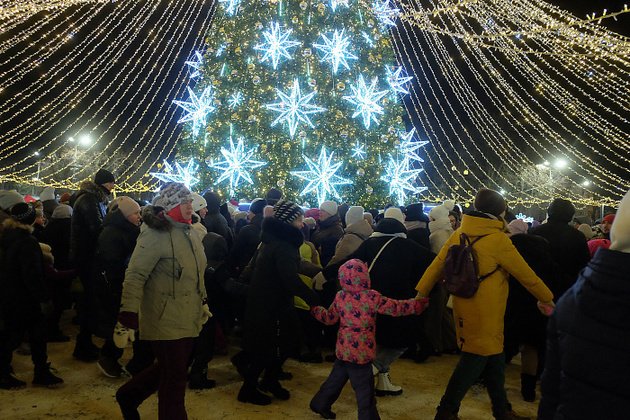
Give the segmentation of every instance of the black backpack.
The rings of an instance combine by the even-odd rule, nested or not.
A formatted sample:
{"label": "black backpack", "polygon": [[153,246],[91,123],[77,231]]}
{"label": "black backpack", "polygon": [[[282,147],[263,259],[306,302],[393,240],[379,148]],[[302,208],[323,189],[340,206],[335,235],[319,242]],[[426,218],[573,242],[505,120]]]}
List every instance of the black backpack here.
{"label": "black backpack", "polygon": [[475,243],[487,235],[480,236],[472,241],[466,234],[462,233],[460,236],[460,243],[451,246],[448,250],[443,271],[444,276],[443,283],[447,291],[452,295],[464,298],[470,298],[475,295],[481,282],[499,269],[498,265],[492,272],[479,277],[476,256],[473,247]]}

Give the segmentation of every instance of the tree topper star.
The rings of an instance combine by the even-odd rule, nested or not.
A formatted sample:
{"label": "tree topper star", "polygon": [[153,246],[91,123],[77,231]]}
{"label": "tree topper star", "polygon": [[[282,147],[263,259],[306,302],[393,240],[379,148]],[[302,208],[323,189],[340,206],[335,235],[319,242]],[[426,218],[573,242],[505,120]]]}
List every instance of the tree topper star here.
{"label": "tree topper star", "polygon": [[276,88],[278,97],[281,102],[265,105],[266,108],[281,114],[272,122],[271,127],[275,126],[279,122],[286,121],[289,126],[290,137],[293,138],[299,123],[304,122],[314,129],[314,126],[310,120],[309,115],[325,111],[326,109],[309,103],[317,93],[315,91],[303,96],[301,92],[298,79],[295,78],[292,86],[290,96]]}
{"label": "tree topper star", "polygon": [[328,156],[324,146],[322,146],[317,162],[313,162],[309,157],[303,155],[305,162],[310,170],[304,171],[291,171],[290,173],[308,182],[304,188],[300,193],[301,196],[311,193],[316,194],[319,205],[330,196],[342,199],[337,191],[336,186],[343,185],[352,184],[351,180],[342,177],[336,174],[343,162],[332,163],[333,151]]}
{"label": "tree topper star", "polygon": [[250,184],[254,184],[249,171],[258,168],[267,164],[267,162],[254,160],[252,158],[256,150],[256,146],[246,151],[245,152],[244,139],[239,137],[236,147],[232,138],[230,135],[229,142],[229,150],[223,146],[220,153],[225,157],[223,161],[210,163],[209,166],[223,172],[215,182],[216,185],[228,179],[230,194],[234,194],[242,179]]}
{"label": "tree topper star", "polygon": [[201,95],[197,96],[191,88],[187,86],[190,98],[190,102],[175,100],[172,102],[185,110],[187,114],[180,118],[177,123],[181,123],[191,121],[193,122],[192,132],[196,136],[199,132],[200,127],[206,124],[206,116],[216,109],[211,105],[212,101],[212,87],[208,86],[203,91]]}
{"label": "tree topper star", "polygon": [[352,118],[355,118],[360,115],[362,116],[365,127],[369,129],[372,121],[374,121],[378,126],[379,122],[377,115],[384,115],[383,107],[377,103],[381,98],[387,94],[387,90],[381,91],[376,91],[376,86],[378,82],[378,78],[374,77],[369,87],[366,84],[363,75],[360,75],[356,85],[352,85],[351,87],[353,95],[344,96],[342,98],[357,106]]}
{"label": "tree topper star", "polygon": [[293,59],[288,49],[300,45],[301,42],[289,40],[292,30],[288,29],[283,32],[278,22],[271,24],[271,29],[263,32],[262,34],[266,41],[266,42],[255,46],[253,49],[264,52],[264,54],[260,61],[264,62],[271,59],[273,69],[276,69],[281,58],[284,57],[288,59]]}

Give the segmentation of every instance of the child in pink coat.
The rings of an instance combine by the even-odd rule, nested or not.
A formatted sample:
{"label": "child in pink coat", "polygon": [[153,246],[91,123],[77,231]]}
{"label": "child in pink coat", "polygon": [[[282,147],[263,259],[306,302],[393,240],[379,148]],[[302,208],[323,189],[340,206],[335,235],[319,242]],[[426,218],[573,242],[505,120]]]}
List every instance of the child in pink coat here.
{"label": "child in pink coat", "polygon": [[351,259],[341,266],[338,274],[341,287],[329,309],[318,306],[311,309],[312,316],[327,325],[333,325],[339,320],[340,324],[336,346],[336,360],[330,374],[310,403],[310,409],[327,419],[333,419],[337,417],[331,410],[332,404],[336,401],[347,381],[350,380],[357,399],[359,420],[368,420],[379,419],[374,393],[374,383],[371,363],[375,358],[376,351],[375,334],[375,324],[377,313],[392,316],[420,314],[428,305],[428,299],[393,300],[383,296],[377,291],[370,289],[370,279],[367,264],[357,259]]}

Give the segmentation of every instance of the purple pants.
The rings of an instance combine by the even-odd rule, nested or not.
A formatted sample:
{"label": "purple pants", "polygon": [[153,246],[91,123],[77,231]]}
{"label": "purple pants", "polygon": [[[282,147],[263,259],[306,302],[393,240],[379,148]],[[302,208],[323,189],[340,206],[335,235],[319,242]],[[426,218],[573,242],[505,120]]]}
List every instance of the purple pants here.
{"label": "purple pants", "polygon": [[140,418],[136,408],[153,393],[158,392],[158,419],[163,420],[187,420],[187,415],[184,402],[187,382],[187,370],[194,342],[194,338],[183,338],[175,340],[151,341],[153,351],[158,362],[139,373],[117,391],[116,398],[121,408],[122,413],[125,420],[134,420]]}
{"label": "purple pants", "polygon": [[372,366],[370,363],[361,365],[343,361],[337,359],[329,376],[311,401],[311,406],[319,411],[323,411],[330,410],[333,404],[338,398],[343,388],[349,379],[354,390],[358,407],[358,420],[379,420],[380,417],[377,410],[374,392],[374,379],[372,371]]}

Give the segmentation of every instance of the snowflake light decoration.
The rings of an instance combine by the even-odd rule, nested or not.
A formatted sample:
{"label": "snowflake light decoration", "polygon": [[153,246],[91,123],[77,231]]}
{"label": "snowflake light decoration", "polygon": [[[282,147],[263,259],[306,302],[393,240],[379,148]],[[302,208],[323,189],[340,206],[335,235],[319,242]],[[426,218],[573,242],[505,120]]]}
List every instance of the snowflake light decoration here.
{"label": "snowflake light decoration", "polygon": [[189,102],[175,100],[172,102],[185,110],[188,113],[178,120],[178,123],[192,121],[193,125],[192,129],[193,135],[197,135],[201,126],[206,124],[206,116],[216,109],[212,104],[212,87],[208,86],[203,91],[201,95],[197,96],[191,88],[187,87],[190,97]]}
{"label": "snowflake light decoration", "polygon": [[412,128],[412,130],[406,133],[401,133],[400,136],[401,141],[398,147],[404,159],[410,163],[413,161],[424,162],[417,152],[419,148],[429,143],[428,141],[419,141],[421,140],[414,141],[415,132],[415,128]]}
{"label": "snowflake light decoration", "polygon": [[237,14],[240,7],[241,0],[219,0],[219,3],[223,3],[225,8],[226,13],[231,16],[233,16]]}
{"label": "snowflake light decoration", "polygon": [[196,61],[186,61],[185,64],[191,67],[191,71],[190,78],[194,79],[200,76],[201,74],[201,67],[202,69],[204,63],[203,56],[199,51],[195,51],[195,55]]}
{"label": "snowflake light decoration", "polygon": [[336,174],[343,162],[332,162],[334,151],[328,155],[324,146],[322,146],[319,156],[316,162],[312,161],[309,157],[302,155],[309,170],[305,171],[291,171],[290,173],[295,176],[308,182],[300,194],[302,196],[312,192],[317,196],[318,204],[320,204],[330,196],[341,199],[336,187],[340,185],[352,184],[351,180],[342,177]]}
{"label": "snowflake light decoration", "polygon": [[174,182],[183,183],[189,189],[200,181],[195,175],[199,169],[199,165],[194,162],[194,159],[190,158],[186,166],[182,166],[179,162],[175,162],[176,171],[166,160],[163,163],[163,172],[150,172],[150,175],[164,182]]}
{"label": "snowflake light decoration", "polygon": [[352,157],[356,157],[358,159],[364,159],[366,156],[365,145],[361,144],[357,141],[352,149]]}
{"label": "snowflake light decoration", "polygon": [[409,194],[416,194],[424,191],[428,188],[414,185],[419,175],[424,169],[416,169],[408,167],[408,163],[405,159],[401,160],[396,160],[390,155],[389,161],[386,167],[386,172],[380,179],[388,183],[389,187],[389,195],[395,197],[398,205],[404,205],[406,199]]}
{"label": "snowflake light decoration", "polygon": [[315,91],[303,96],[301,92],[297,77],[294,81],[290,94],[286,94],[278,89],[276,89],[280,102],[272,104],[265,105],[266,109],[281,113],[271,124],[272,127],[278,123],[284,121],[288,124],[291,138],[293,137],[300,122],[307,123],[311,128],[315,128],[310,119],[309,115],[325,111],[326,109],[310,103],[316,93]]}
{"label": "snowflake light decoration", "polygon": [[254,49],[265,53],[259,61],[264,62],[270,59],[274,70],[276,69],[281,58],[284,57],[288,59],[292,59],[289,49],[301,44],[300,42],[290,40],[289,37],[293,31],[290,28],[283,32],[278,22],[272,24],[270,30],[264,31],[262,34],[266,42],[255,46]]}
{"label": "snowflake light decoration", "polygon": [[330,39],[324,34],[320,35],[323,43],[319,44],[313,44],[313,47],[321,51],[324,55],[321,61],[329,61],[332,65],[333,73],[336,74],[340,65],[342,65],[348,70],[350,70],[347,60],[353,59],[354,60],[359,58],[347,49],[350,45],[350,41],[349,37],[344,37],[345,30],[341,30],[341,32],[335,30]]}
{"label": "snowflake light decoration", "polygon": [[525,215],[526,214],[520,213],[515,216],[517,220],[518,219],[522,220],[526,223],[533,223],[534,219],[535,218],[527,216]]}
{"label": "snowflake light decoration", "polygon": [[222,161],[209,163],[209,166],[222,172],[218,179],[214,183],[218,184],[228,179],[230,193],[233,194],[242,180],[252,184],[254,184],[249,172],[253,169],[258,168],[267,164],[267,162],[255,160],[252,158],[256,150],[256,146],[246,151],[243,138],[239,138],[235,147],[232,137],[230,135],[229,142],[229,149],[222,146],[221,153],[225,159]]}
{"label": "snowflake light decoration", "polygon": [[405,85],[414,78],[411,76],[407,76],[402,66],[391,68],[388,66],[386,69],[388,83],[393,93],[409,94],[409,92]]}
{"label": "snowflake light decoration", "polygon": [[331,0],[331,1],[330,5],[333,12],[335,12],[338,6],[345,6],[347,9],[349,6],[348,4],[349,0]]}
{"label": "snowflake light decoration", "polygon": [[242,104],[243,100],[243,95],[240,91],[233,94],[232,94],[228,100],[228,103],[231,109],[235,109]]}
{"label": "snowflake light decoration", "polygon": [[387,94],[387,90],[377,91],[378,78],[374,77],[369,87],[366,84],[363,75],[360,75],[356,85],[352,85],[351,88],[354,95],[344,96],[342,98],[357,106],[352,118],[355,118],[360,115],[363,119],[364,126],[369,129],[372,121],[374,121],[378,126],[379,122],[377,115],[384,115],[383,107],[377,103],[381,98]]}
{"label": "snowflake light decoration", "polygon": [[383,26],[395,26],[395,20],[400,14],[400,10],[396,8],[391,4],[390,0],[375,0],[373,4],[374,13]]}

